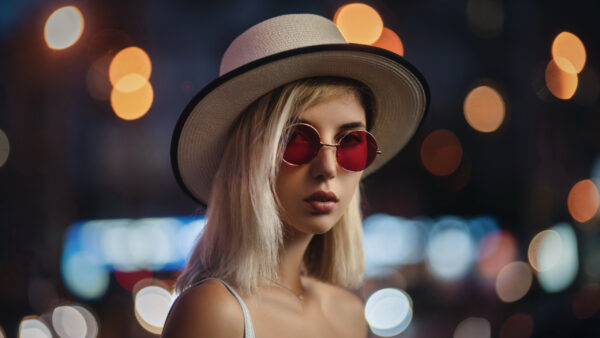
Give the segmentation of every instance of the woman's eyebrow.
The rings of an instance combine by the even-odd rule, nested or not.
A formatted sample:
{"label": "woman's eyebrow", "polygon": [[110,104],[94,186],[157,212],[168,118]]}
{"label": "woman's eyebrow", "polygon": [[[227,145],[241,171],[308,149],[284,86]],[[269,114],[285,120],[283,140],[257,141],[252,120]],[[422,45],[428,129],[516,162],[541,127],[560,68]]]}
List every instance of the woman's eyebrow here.
{"label": "woman's eyebrow", "polygon": [[[337,129],[339,130],[344,130],[360,128],[366,128],[365,124],[363,122],[357,121],[358,122],[354,122],[346,123],[342,125]],[[313,125],[312,123],[306,120],[302,119],[298,119],[297,122],[300,123],[304,123],[308,124]]]}
{"label": "woman's eyebrow", "polygon": [[349,123],[344,124],[338,129],[343,130],[360,128],[366,128],[365,124],[362,122],[351,122]]}

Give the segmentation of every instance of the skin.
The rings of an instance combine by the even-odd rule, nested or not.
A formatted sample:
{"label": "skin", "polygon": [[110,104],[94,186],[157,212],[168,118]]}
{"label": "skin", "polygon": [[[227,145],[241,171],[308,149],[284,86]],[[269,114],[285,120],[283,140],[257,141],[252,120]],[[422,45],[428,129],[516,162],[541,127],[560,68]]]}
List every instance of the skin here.
{"label": "skin", "polygon": [[[301,274],[302,259],[312,236],[329,231],[343,215],[360,181],[361,172],[351,172],[339,167],[335,157],[335,147],[322,147],[317,156],[309,163],[299,166],[282,163],[276,183],[277,193],[283,208],[282,217],[285,227],[285,239],[279,266],[280,282],[299,293],[303,293],[303,300],[299,300],[292,292],[270,283],[260,286],[259,295],[242,297],[250,312],[256,337],[266,338],[277,337],[312,337],[316,338],[335,337],[350,337],[363,338],[368,335],[361,299],[348,291]],[[243,337],[244,331],[243,313],[239,303],[221,282],[209,280],[181,294],[171,310],[163,331],[162,337]],[[365,129],[366,120],[364,110],[353,93],[344,93],[319,102],[301,114],[299,118],[316,127],[321,137],[321,142],[331,144],[337,143],[339,134],[348,129],[343,125],[354,124],[353,129]],[[318,190],[335,193],[338,199],[335,208],[327,214],[315,214],[303,200]]]}

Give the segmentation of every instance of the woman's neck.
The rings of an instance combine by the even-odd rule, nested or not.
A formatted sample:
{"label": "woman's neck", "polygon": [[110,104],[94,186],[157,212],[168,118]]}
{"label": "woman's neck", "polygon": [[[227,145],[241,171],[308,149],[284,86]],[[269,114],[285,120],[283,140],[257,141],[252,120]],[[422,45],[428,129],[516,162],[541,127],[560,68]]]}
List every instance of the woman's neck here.
{"label": "woman's neck", "polygon": [[307,248],[314,234],[306,234],[289,227],[284,240],[284,247],[280,253],[279,262],[279,282],[299,292],[303,290],[300,277],[303,263],[303,258]]}

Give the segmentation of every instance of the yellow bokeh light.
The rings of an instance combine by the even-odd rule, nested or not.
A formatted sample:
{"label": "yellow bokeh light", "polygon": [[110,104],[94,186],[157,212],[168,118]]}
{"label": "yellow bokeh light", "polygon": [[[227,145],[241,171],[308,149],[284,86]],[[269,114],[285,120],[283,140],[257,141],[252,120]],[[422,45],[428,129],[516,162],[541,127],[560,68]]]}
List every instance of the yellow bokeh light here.
{"label": "yellow bokeh light", "polygon": [[334,21],[347,41],[352,43],[367,44],[371,44],[377,41],[381,35],[383,30],[383,22],[378,12],[368,5],[361,3],[352,3],[340,7],[334,16]]}
{"label": "yellow bokeh light", "polygon": [[119,91],[126,93],[134,92],[138,90],[144,86],[148,81],[142,76],[133,72],[122,77],[116,84],[114,88]]}
{"label": "yellow bokeh light", "polygon": [[[112,89],[111,96],[111,105],[116,115],[121,118],[127,120],[132,120],[137,119],[145,115],[150,108],[153,102],[154,93],[151,85],[147,80],[142,87],[137,90],[129,92],[124,92],[117,89],[122,86],[119,84]],[[128,80],[125,77],[124,80]]]}
{"label": "yellow bokeh light", "polygon": [[446,176],[452,174],[459,166],[462,160],[462,156],[463,152],[461,143],[454,133],[448,130],[440,129],[429,134],[425,139],[421,147],[421,159],[423,164],[428,171],[437,176]]}
{"label": "yellow bokeh light", "polygon": [[470,126],[476,130],[487,133],[497,130],[504,120],[505,114],[505,106],[504,101],[499,93],[494,89],[488,86],[480,86],[474,89],[466,96],[463,107],[465,118]]}
{"label": "yellow bokeh light", "polygon": [[152,67],[151,61],[147,53],[139,47],[129,47],[122,50],[115,55],[109,67],[109,78],[112,85],[116,86],[119,81],[125,76],[129,74],[137,74],[147,80],[150,78]]}
{"label": "yellow bokeh light", "polygon": [[48,46],[52,49],[64,49],[74,44],[80,37],[83,31],[84,25],[84,21],[82,13],[75,6],[66,6],[58,9],[50,15],[45,24],[44,33],[45,40]]}
{"label": "yellow bokeh light", "polygon": [[558,232],[551,230],[544,230],[537,234],[532,240],[529,245],[528,252],[528,257],[531,267],[538,271],[546,271],[554,267],[560,260],[563,249],[562,240]]}
{"label": "yellow bokeh light", "polygon": [[377,41],[372,44],[374,46],[386,49],[395,53],[402,56],[404,55],[404,48],[401,40],[395,32],[385,26],[382,33],[380,37]]}
{"label": "yellow bokeh light", "polygon": [[570,99],[575,94],[578,84],[578,75],[573,71],[563,71],[562,69],[574,70],[574,66],[566,59],[558,57],[551,60],[546,68],[545,77],[546,86],[555,97],[565,100]]}
{"label": "yellow bokeh light", "polygon": [[0,131],[0,167],[2,167],[6,162],[8,158],[10,151],[10,146],[8,138],[6,134],[1,130]]}
{"label": "yellow bokeh light", "polygon": [[513,302],[522,298],[530,289],[533,279],[531,270],[526,263],[517,261],[508,264],[500,270],[496,279],[496,293],[501,300],[505,302]]}
{"label": "yellow bokeh light", "polygon": [[571,189],[568,196],[568,209],[572,217],[577,221],[581,223],[587,222],[594,217],[600,205],[600,194],[596,185],[593,181],[587,179],[577,182]]}
{"label": "yellow bokeh light", "polygon": [[557,35],[552,44],[552,55],[554,59],[563,58],[569,61],[573,68],[564,67],[564,63],[559,63],[557,64],[563,71],[580,73],[584,67],[586,60],[586,51],[583,43],[575,34],[564,31]]}

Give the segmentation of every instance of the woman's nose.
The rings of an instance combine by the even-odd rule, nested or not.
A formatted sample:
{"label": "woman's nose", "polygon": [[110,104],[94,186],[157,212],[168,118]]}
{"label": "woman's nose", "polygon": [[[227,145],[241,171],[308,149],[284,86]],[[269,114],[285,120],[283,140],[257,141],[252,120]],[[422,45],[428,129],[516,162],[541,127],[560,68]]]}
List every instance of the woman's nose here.
{"label": "woman's nose", "polygon": [[336,176],[337,168],[336,151],[336,147],[329,146],[323,145],[319,150],[316,157],[311,162],[311,174],[314,178],[324,180],[330,179]]}

